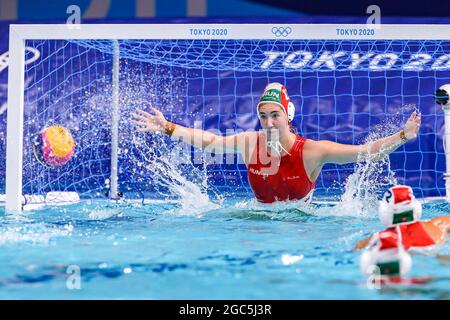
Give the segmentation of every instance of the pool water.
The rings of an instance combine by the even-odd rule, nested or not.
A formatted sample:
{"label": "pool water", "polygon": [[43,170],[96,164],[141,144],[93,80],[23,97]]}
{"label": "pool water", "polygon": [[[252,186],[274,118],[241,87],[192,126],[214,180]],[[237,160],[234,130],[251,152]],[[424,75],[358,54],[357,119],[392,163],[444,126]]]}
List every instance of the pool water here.
{"label": "pool water", "polygon": [[[85,201],[75,204],[25,212],[21,216],[1,215],[0,223],[0,299],[448,299],[450,295],[450,269],[448,263],[435,258],[436,252],[449,255],[450,249],[448,243],[432,252],[414,255],[411,276],[431,276],[435,279],[427,284],[369,289],[359,267],[359,254],[352,250],[356,241],[382,228],[375,210],[364,216],[351,211],[339,212],[340,207],[327,204],[316,204],[300,210],[294,205],[262,206],[247,198],[236,198],[217,205],[211,203],[211,208],[203,208],[203,212],[187,212],[178,202],[132,203],[117,204],[105,201]],[[424,205],[424,219],[449,213],[450,206],[447,202],[432,202]]]}

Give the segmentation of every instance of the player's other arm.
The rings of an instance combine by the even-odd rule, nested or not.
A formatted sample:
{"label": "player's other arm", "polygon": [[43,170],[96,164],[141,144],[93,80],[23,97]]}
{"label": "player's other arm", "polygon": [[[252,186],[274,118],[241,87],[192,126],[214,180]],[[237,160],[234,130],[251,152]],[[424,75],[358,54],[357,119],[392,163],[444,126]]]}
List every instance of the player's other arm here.
{"label": "player's other arm", "polygon": [[354,249],[356,251],[358,251],[367,247],[371,241],[373,237],[373,235],[363,239],[356,242]]}
{"label": "player's other arm", "polygon": [[232,135],[223,136],[199,129],[194,129],[176,125],[172,135],[173,138],[182,140],[184,142],[192,145],[198,148],[201,148],[209,152],[217,154],[234,153],[239,153],[243,155],[249,154],[250,147],[256,136],[256,132],[244,132]]}
{"label": "player's other arm", "polygon": [[395,150],[405,142],[416,137],[421,123],[421,115],[413,112],[405,125],[403,130],[390,136],[362,145],[349,145],[341,144],[329,141],[319,141],[315,142],[318,154],[320,154],[320,158],[322,165],[327,163],[342,164],[352,163],[361,159],[365,160],[369,159],[376,160],[383,158]]}
{"label": "player's other arm", "polygon": [[430,220],[429,222],[432,223],[439,228],[446,231],[448,233],[450,233],[450,216],[440,216]]}

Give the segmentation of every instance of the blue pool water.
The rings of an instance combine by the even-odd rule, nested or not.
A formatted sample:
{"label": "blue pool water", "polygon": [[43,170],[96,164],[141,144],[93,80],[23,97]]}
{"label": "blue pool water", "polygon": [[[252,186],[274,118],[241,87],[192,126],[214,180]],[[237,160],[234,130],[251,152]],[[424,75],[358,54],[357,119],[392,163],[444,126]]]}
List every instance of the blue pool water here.
{"label": "blue pool water", "polygon": [[[133,203],[116,204],[103,201],[87,202],[26,212],[20,216],[1,215],[0,223],[0,299],[7,299],[411,299],[448,299],[450,295],[450,270],[448,264],[437,259],[434,252],[423,255],[414,255],[411,276],[433,276],[434,280],[424,285],[389,287],[378,290],[369,290],[366,285],[366,279],[359,271],[359,254],[352,251],[355,241],[381,228],[375,210],[364,215],[326,204],[311,206],[305,213],[291,206],[258,206],[248,199],[240,198],[226,201],[221,205],[202,208],[203,212],[188,212],[179,203],[161,202],[145,204]],[[450,205],[443,201],[424,204],[423,219],[449,213]],[[447,243],[437,251],[448,256],[450,247]],[[76,267],[81,277],[76,278]]]}

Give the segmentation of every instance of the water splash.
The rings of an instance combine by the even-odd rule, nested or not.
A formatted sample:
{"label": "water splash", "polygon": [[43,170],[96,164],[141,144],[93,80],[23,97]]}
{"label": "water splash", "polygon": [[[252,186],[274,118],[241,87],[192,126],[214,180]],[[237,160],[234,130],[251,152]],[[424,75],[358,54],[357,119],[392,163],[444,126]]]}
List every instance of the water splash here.
{"label": "water splash", "polygon": [[88,215],[89,218],[93,220],[103,220],[108,219],[115,216],[120,217],[123,215],[122,210],[119,210],[115,208],[106,208],[104,209],[92,210]]}
{"label": "water splash", "polygon": [[267,219],[281,221],[304,221],[310,217],[314,216],[316,211],[316,205],[310,203],[306,203],[302,201],[293,201],[277,202],[269,204],[261,203],[254,199],[244,200],[236,202],[235,204],[226,208],[221,211],[229,216],[240,218],[255,219]]}
{"label": "water splash", "polygon": [[298,200],[290,201],[276,202],[268,204],[259,202],[255,199],[247,200],[237,202],[234,206],[236,208],[246,208],[253,211],[267,211],[271,212],[280,213],[284,211],[292,209],[296,209],[302,212],[310,214],[314,213],[315,206],[310,203],[305,203],[304,201]]}
{"label": "water splash", "polygon": [[[349,176],[343,184],[344,192],[342,196],[338,199],[338,203],[333,211],[336,215],[366,217],[377,215],[379,197],[390,186],[397,184],[397,180],[394,173],[390,167],[390,159],[388,155],[381,159],[364,159],[360,156],[356,164],[354,173]],[[402,106],[398,112],[392,114],[380,124],[374,127],[373,131],[371,131],[363,143],[369,146],[377,140],[393,134],[399,131],[405,121],[413,111],[417,110],[416,105],[412,104]]]}
{"label": "water splash", "polygon": [[344,183],[344,192],[336,208],[336,212],[345,215],[361,216],[362,217],[372,216],[377,213],[379,193],[392,185],[396,184],[396,179],[393,172],[390,169],[390,162],[388,157],[377,161],[369,160],[365,162],[358,162],[354,173],[349,176]]}
{"label": "water splash", "polygon": [[200,215],[208,211],[216,209],[221,207],[224,199],[217,190],[208,184],[208,178],[205,167],[200,169],[192,164],[190,157],[190,147],[187,147],[181,142],[166,141],[168,139],[160,134],[148,134],[137,134],[134,136],[133,143],[137,148],[139,156],[133,158],[136,162],[136,166],[142,175],[140,179],[144,179],[149,184],[156,189],[158,195],[166,199],[176,199],[178,207],[177,209],[169,211],[170,213],[186,215]]}
{"label": "water splash", "polygon": [[[176,142],[161,134],[137,132],[135,125],[130,122],[132,115],[138,108],[150,112],[149,106],[154,106],[166,115],[169,120],[187,121],[187,116],[183,110],[184,119],[174,119],[182,112],[175,109],[185,104],[185,100],[187,87],[185,75],[174,70],[169,72],[164,68],[147,65],[139,65],[129,64],[124,59],[121,63],[120,94],[119,98],[120,110],[120,119],[119,126],[120,130],[119,155],[119,190],[124,192],[126,197],[143,199],[155,197],[170,200],[176,200],[179,208],[171,213],[197,215],[220,206],[221,198],[214,188],[208,185],[208,180],[206,168],[198,168],[191,163],[191,148],[180,142]],[[89,97],[86,102],[94,107],[107,110],[111,104],[111,84],[105,84],[106,92],[101,92]],[[107,212],[93,212],[91,218],[98,219],[108,218],[111,214]],[[109,176],[104,178],[104,189],[109,191],[110,183]],[[108,123],[111,116],[105,115]]]}
{"label": "water splash", "polygon": [[14,227],[12,226],[0,229],[0,245],[15,243],[19,243],[26,242],[34,244],[41,244],[48,245],[50,240],[55,237],[62,237],[71,236],[73,231],[73,225],[69,224],[66,224],[61,227],[54,227],[44,223],[36,223],[36,224],[16,226]]}

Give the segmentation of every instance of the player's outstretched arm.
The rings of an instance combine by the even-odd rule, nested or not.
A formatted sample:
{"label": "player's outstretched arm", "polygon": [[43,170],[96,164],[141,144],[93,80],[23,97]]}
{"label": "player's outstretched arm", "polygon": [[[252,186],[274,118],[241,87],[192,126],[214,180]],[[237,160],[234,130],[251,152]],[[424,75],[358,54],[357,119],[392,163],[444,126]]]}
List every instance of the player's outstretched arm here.
{"label": "player's outstretched arm", "polygon": [[372,239],[373,236],[370,236],[366,238],[358,241],[357,242],[354,247],[354,251],[358,251],[367,247]]}
{"label": "player's outstretched arm", "polygon": [[362,145],[349,145],[341,144],[329,141],[320,141],[314,142],[318,155],[319,153],[322,165],[328,163],[342,164],[351,163],[361,160],[378,160],[386,156],[395,150],[404,143],[416,137],[421,123],[421,114],[419,113],[413,112],[401,131],[390,136]]}
{"label": "player's outstretched arm", "polygon": [[430,222],[437,226],[439,228],[446,231],[448,233],[450,233],[450,216],[440,216],[430,220]]}
{"label": "player's outstretched arm", "polygon": [[163,114],[155,108],[151,107],[153,114],[140,109],[137,109],[135,113],[131,116],[134,118],[130,121],[137,126],[136,130],[143,132],[157,132],[164,133],[175,139],[179,139],[195,147],[204,149],[211,152],[220,154],[225,153],[233,153],[240,152],[245,155],[249,140],[254,140],[256,133],[254,132],[247,132],[226,136],[221,136],[204,130],[185,127],[177,124],[172,123],[166,120]]}

